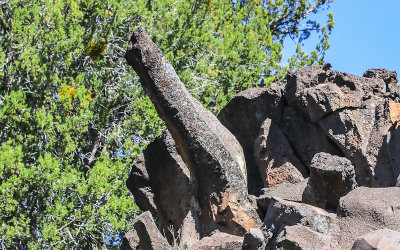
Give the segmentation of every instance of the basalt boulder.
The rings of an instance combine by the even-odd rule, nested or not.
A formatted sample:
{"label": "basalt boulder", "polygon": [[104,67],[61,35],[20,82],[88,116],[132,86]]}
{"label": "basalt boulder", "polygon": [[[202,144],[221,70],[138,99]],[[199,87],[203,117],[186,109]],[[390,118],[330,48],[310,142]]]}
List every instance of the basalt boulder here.
{"label": "basalt boulder", "polygon": [[284,182],[291,183],[296,183],[300,182],[309,175],[306,168],[294,153],[290,144],[281,130],[278,124],[274,120],[267,118],[262,124],[258,137],[254,140],[254,158],[256,159],[257,165],[265,187],[273,186]]}
{"label": "basalt boulder", "polygon": [[333,210],[336,210],[339,203],[339,199],[357,187],[357,184],[355,178],[354,168],[350,161],[343,157],[335,156],[322,152],[314,156],[310,170],[310,178],[302,196],[302,201],[312,205]]}
{"label": "basalt boulder", "polygon": [[153,103],[159,115],[164,121],[176,144],[180,155],[197,182],[197,191],[195,197],[199,210],[199,221],[201,237],[206,236],[216,230],[228,233],[243,235],[249,228],[258,226],[260,222],[256,210],[248,200],[246,163],[241,145],[230,131],[224,127],[214,115],[208,111],[193,97],[189,93],[171,65],[163,55],[161,51],[152,41],[143,28],[138,28],[132,36],[125,56],[128,62],[138,74],[143,87]]}
{"label": "basalt boulder", "polygon": [[283,92],[283,88],[281,84],[277,82],[271,84],[268,88],[251,88],[241,92],[234,96],[230,102],[220,111],[218,118],[222,124],[235,136],[243,148],[246,161],[248,186],[249,193],[254,194],[258,194],[260,189],[264,186],[263,181],[260,176],[257,158],[254,158],[254,142],[259,133],[261,125],[267,118],[274,120],[276,122],[280,122],[282,119],[284,103]]}
{"label": "basalt boulder", "polygon": [[309,118],[312,123],[317,124],[324,132],[338,147],[341,151],[355,166],[356,177],[358,185],[375,186],[393,186],[396,182],[393,172],[393,168],[385,146],[386,137],[393,124],[393,116],[398,117],[394,98],[390,93],[389,86],[394,85],[393,77],[386,77],[388,84],[382,79],[361,77],[331,70],[327,67],[317,66],[309,66],[288,75],[288,80],[285,90],[285,96],[289,105]]}

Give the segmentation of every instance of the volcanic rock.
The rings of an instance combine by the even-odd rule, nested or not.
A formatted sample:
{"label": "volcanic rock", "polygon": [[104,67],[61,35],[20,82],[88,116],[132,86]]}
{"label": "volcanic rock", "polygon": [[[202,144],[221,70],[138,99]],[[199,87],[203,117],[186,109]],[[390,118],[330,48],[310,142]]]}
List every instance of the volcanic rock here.
{"label": "volcanic rock", "polygon": [[298,224],[291,226],[285,226],[281,231],[276,238],[273,243],[273,249],[286,250],[288,249],[293,250],[308,250],[312,249],[319,250],[324,250],[335,249],[334,244],[331,236],[316,232],[305,226]]}
{"label": "volcanic rock", "polygon": [[242,249],[245,250],[264,250],[266,246],[265,238],[263,233],[261,229],[257,228],[251,228],[244,236],[243,245]]}
{"label": "volcanic rock", "polygon": [[278,197],[285,200],[297,202],[301,202],[303,193],[307,185],[308,179],[304,179],[304,180],[298,183],[286,183],[286,182],[270,187],[261,189],[261,195],[256,198],[258,208],[261,210],[262,216],[261,218],[264,218],[266,213],[269,206],[270,200],[274,197]]}
{"label": "volcanic rock", "polygon": [[314,123],[319,125],[325,133],[340,149],[345,156],[354,164],[358,185],[377,186],[393,186],[396,182],[387,152],[382,146],[385,142],[386,135],[393,124],[390,113],[389,104],[394,101],[388,98],[387,85],[382,79],[361,77],[340,72],[325,69],[321,66],[309,66],[288,75],[288,80],[285,90],[285,96],[290,106],[305,115]]}
{"label": "volcanic rock", "polygon": [[277,197],[273,197],[270,202],[269,207],[266,214],[263,227],[266,231],[269,237],[275,236],[282,226],[289,226],[297,224],[300,224],[308,227],[312,230],[323,234],[330,235],[334,230],[334,222],[336,218],[336,215],[320,208],[316,207],[306,204],[289,201],[284,200]]}
{"label": "volcanic rock", "polygon": [[338,210],[337,225],[335,234],[335,239],[339,242],[342,249],[350,249],[356,239],[372,231],[379,229],[388,229],[398,231],[400,230],[400,188],[396,187],[382,188],[378,188],[358,187],[340,199]]}
{"label": "volcanic rock", "polygon": [[392,250],[396,250],[400,249],[400,232],[387,229],[381,229],[369,233],[357,239],[353,245],[352,250],[374,250],[379,249]]}
{"label": "volcanic rock", "polygon": [[246,161],[248,186],[249,193],[254,194],[258,194],[259,190],[264,186],[260,177],[258,166],[253,156],[254,154],[254,141],[258,135],[262,123],[268,118],[278,121],[282,119],[284,99],[282,96],[283,87],[278,83],[273,83],[268,88],[251,88],[241,92],[234,96],[232,100],[220,111],[218,118],[222,124],[224,126],[235,136],[243,148]]}
{"label": "volcanic rock", "polygon": [[257,161],[259,170],[265,187],[273,186],[284,182],[295,183],[301,182],[308,174],[306,169],[300,161],[295,155],[289,143],[277,124],[272,120],[267,118],[261,126],[260,132],[254,143],[255,147],[254,157]]}
{"label": "volcanic rock", "polygon": [[200,209],[200,230],[201,236],[205,236],[216,230],[224,232],[242,235],[251,227],[256,227],[260,222],[254,207],[247,201],[247,182],[245,160],[241,146],[234,136],[208,111],[195,99],[190,95],[172,67],[164,57],[161,51],[152,41],[142,28],[138,28],[133,34],[125,56],[128,62],[138,74],[143,87],[154,104],[159,115],[165,122],[168,129],[177,145],[179,153],[197,181],[198,187],[196,198]]}
{"label": "volcanic rock", "polygon": [[194,227],[198,220],[196,211],[193,211],[194,201],[193,197],[196,189],[196,183],[189,170],[178,153],[176,146],[170,134],[166,131],[152,142],[148,146],[144,151],[139,161],[133,165],[130,175],[127,181],[127,185],[129,189],[135,197],[135,201],[141,210],[151,212],[154,218],[157,218],[157,223],[162,233],[167,236],[170,242],[174,239],[170,231],[172,227],[174,236],[183,233],[179,231],[184,224],[187,235],[189,228],[189,221],[195,221],[191,224],[190,237],[180,237],[182,242],[188,240],[192,241],[195,237],[199,240],[198,230]]}
{"label": "volcanic rock", "polygon": [[172,249],[166,240],[161,234],[154,223],[150,212],[147,211],[136,217],[132,223],[132,229],[126,233],[122,241],[121,250],[130,250],[139,249],[143,250],[164,249]]}
{"label": "volcanic rock", "polygon": [[224,233],[220,232],[217,232],[211,236],[202,238],[199,242],[192,246],[191,250],[241,250],[242,248],[243,237],[241,237]]}
{"label": "volcanic rock", "polygon": [[354,168],[349,160],[343,157],[335,156],[323,152],[317,154],[314,156],[310,170],[310,177],[307,186],[304,191],[302,198],[303,202],[316,206],[329,209],[336,210],[339,203],[339,199],[357,187],[357,184],[355,179]]}

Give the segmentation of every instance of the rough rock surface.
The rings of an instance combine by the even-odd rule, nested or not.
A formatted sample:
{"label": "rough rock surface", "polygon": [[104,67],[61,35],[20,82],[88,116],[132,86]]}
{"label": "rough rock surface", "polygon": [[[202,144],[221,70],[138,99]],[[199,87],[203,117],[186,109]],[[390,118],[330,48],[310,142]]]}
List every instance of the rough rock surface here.
{"label": "rough rock surface", "polygon": [[241,250],[242,248],[243,237],[241,237],[224,233],[220,232],[217,232],[211,236],[202,238],[199,242],[194,245],[193,245],[191,249],[196,250]]}
{"label": "rough rock surface", "polygon": [[305,226],[298,224],[291,226],[285,226],[277,236],[273,244],[273,249],[288,250],[324,250],[335,249],[335,244],[332,240],[332,237],[321,233],[316,232]]}
{"label": "rough rock surface", "polygon": [[129,177],[127,181],[127,185],[129,189],[135,197],[135,201],[141,210],[151,212],[154,218],[157,218],[157,223],[162,233],[171,241],[173,240],[169,229],[172,228],[174,235],[178,235],[182,234],[180,238],[182,242],[191,241],[195,238],[199,239],[198,231],[195,227],[198,220],[196,211],[193,211],[194,203],[193,196],[196,189],[195,181],[187,167],[178,153],[176,146],[170,134],[166,131],[154,141],[148,145],[139,161],[133,166]]}
{"label": "rough rock surface", "polygon": [[274,197],[278,197],[285,200],[297,202],[301,202],[303,193],[307,185],[308,179],[304,179],[304,180],[298,183],[287,183],[285,182],[272,187],[266,188],[262,188],[260,196],[256,198],[258,208],[261,210],[261,218],[264,218],[266,213],[269,206],[270,200]]}
{"label": "rough rock surface", "polygon": [[316,153],[322,152],[326,152],[334,155],[343,156],[343,154],[337,146],[330,140],[321,127],[316,124],[312,123],[308,117],[300,112],[289,106],[285,106],[281,128],[282,132],[284,133],[292,148],[294,153],[307,169],[311,166],[312,159]]}
{"label": "rough rock surface", "polygon": [[392,250],[396,250],[400,249],[400,232],[387,229],[381,229],[369,233],[357,239],[353,245],[352,250],[372,250],[379,249]]}
{"label": "rough rock surface", "polygon": [[[313,123],[318,124],[330,139],[339,147],[342,152],[354,165],[358,184],[370,186],[391,186],[396,183],[390,161],[384,145],[386,136],[393,123],[391,119],[394,111],[390,112],[389,104],[394,101],[387,98],[388,90],[387,84],[383,79],[361,77],[327,69],[326,67],[316,66],[302,68],[294,73],[288,74],[288,80],[285,90],[285,96],[290,106],[307,116]],[[394,84],[390,81],[388,85]]]}
{"label": "rough rock surface", "polygon": [[357,184],[355,178],[354,168],[350,161],[343,157],[335,156],[323,152],[317,154],[314,156],[310,170],[310,177],[307,186],[304,191],[302,198],[303,202],[316,206],[329,209],[336,210],[339,203],[339,199],[357,187]]}
{"label": "rough rock surface", "polygon": [[269,238],[276,236],[276,234],[282,227],[300,224],[308,227],[312,230],[323,234],[330,235],[334,230],[334,223],[337,215],[324,210],[323,209],[306,204],[283,200],[274,196],[270,202],[270,204],[265,217],[263,227]]}
{"label": "rough rock surface", "polygon": [[125,235],[122,241],[121,250],[130,250],[139,249],[143,250],[164,249],[172,249],[166,240],[161,234],[154,223],[150,212],[147,211],[138,216],[132,223],[133,228]]}
{"label": "rough rock surface", "polygon": [[[168,243],[159,235],[164,234],[171,243],[173,237],[167,230],[171,227],[173,235],[180,237],[180,247],[184,249],[283,249],[349,249],[353,246],[372,248],[389,247],[398,243],[398,239],[386,231],[371,232],[380,229],[399,231],[400,227],[400,120],[400,86],[395,72],[381,69],[368,70],[362,77],[331,70],[330,65],[306,67],[288,74],[285,89],[276,84],[266,89],[254,88],[238,94],[219,114],[219,120],[204,108],[188,92],[160,50],[145,33],[143,29],[137,29],[133,35],[126,54],[127,61],[139,75],[142,84],[169,130],[149,145],[132,169],[127,184],[140,208],[149,211],[138,217],[122,242],[129,249],[144,246],[156,249],[169,249]],[[152,221],[150,211],[156,219],[156,226]],[[260,217],[265,219],[261,227]]]}
{"label": "rough rock surface", "polygon": [[173,68],[163,55],[161,51],[152,41],[142,28],[138,28],[133,34],[125,56],[128,62],[138,74],[142,85],[152,101],[160,117],[165,121],[166,125],[177,145],[180,154],[197,181],[198,189],[196,197],[201,211],[200,216],[200,232],[203,237],[215,230],[236,234],[243,234],[250,228],[259,225],[259,220],[256,212],[247,199],[247,182],[245,161],[242,147],[233,135],[208,111],[195,99],[188,92]]}
{"label": "rough rock surface", "polygon": [[281,85],[277,83],[273,83],[269,88],[251,88],[237,94],[219,113],[218,118],[222,124],[235,136],[242,146],[244,151],[246,162],[249,193],[254,194],[258,194],[259,190],[264,186],[260,178],[258,166],[253,156],[254,154],[254,141],[258,135],[262,123],[268,118],[278,121],[282,119],[283,107],[283,102],[282,93],[283,89]]}
{"label": "rough rock surface", "polygon": [[293,151],[290,144],[281,130],[277,123],[268,118],[262,123],[259,135],[255,140],[254,158],[256,159],[261,176],[265,187],[273,186],[284,182],[295,183],[301,182],[308,174],[306,168],[296,156]]}
{"label": "rough rock surface", "polygon": [[338,217],[336,222],[337,230],[334,234],[336,239],[341,245],[342,249],[350,249],[353,243],[357,238],[377,229],[389,229],[399,231],[400,229],[400,188],[396,187],[384,188],[378,188],[358,187],[340,199],[338,211]]}
{"label": "rough rock surface", "polygon": [[242,249],[245,250],[264,250],[266,246],[266,244],[264,234],[261,229],[257,228],[251,228],[244,236],[243,244]]}

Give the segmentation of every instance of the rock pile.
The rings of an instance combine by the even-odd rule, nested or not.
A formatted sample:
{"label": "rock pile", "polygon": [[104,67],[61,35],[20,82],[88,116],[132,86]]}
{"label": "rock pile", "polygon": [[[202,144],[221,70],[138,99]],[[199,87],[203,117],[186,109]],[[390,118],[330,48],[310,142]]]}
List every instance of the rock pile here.
{"label": "rock pile", "polygon": [[400,249],[400,153],[400,128],[400,88],[397,84],[397,72],[380,69],[369,70],[361,77],[331,70],[330,65],[306,67],[288,75],[286,84],[273,83],[269,88],[253,88],[240,93],[232,99],[216,118],[189,94],[171,66],[143,29],[139,28],[133,33],[125,58],[138,74],[143,87],[153,102],[159,115],[165,122],[168,130],[148,146],[139,160],[133,166],[126,184],[134,196],[136,204],[145,212],[136,219],[123,241],[122,249],[169,249],[177,239],[180,249]]}

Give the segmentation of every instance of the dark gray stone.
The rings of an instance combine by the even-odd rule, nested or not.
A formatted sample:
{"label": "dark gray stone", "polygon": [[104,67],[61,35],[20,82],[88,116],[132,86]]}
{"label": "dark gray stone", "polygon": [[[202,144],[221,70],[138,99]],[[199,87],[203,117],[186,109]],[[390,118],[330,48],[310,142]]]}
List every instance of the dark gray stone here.
{"label": "dark gray stone", "polygon": [[[150,211],[155,219],[157,217],[157,224],[160,230],[168,239],[170,242],[174,241],[170,229],[174,235],[178,235],[185,218],[188,220],[187,216],[190,216],[196,223],[192,223],[191,234],[190,240],[194,239],[193,238],[196,231],[198,240],[198,233],[199,229],[194,226],[198,223],[197,212],[191,209],[196,189],[196,182],[189,170],[178,153],[176,146],[170,134],[166,131],[162,135],[158,137],[144,150],[143,155],[133,166],[129,177],[127,181],[127,186],[135,198],[136,203],[142,211]],[[186,222],[185,229],[187,233],[189,225],[188,224]],[[184,243],[187,239],[184,237],[180,237]]]}
{"label": "dark gray stone", "polygon": [[266,246],[266,241],[263,233],[261,229],[257,228],[251,228],[244,236],[243,245],[242,249],[245,250],[264,250]]}
{"label": "dark gray stone", "polygon": [[336,218],[336,215],[320,208],[316,207],[306,204],[283,200],[277,197],[273,197],[270,202],[264,222],[263,229],[264,227],[269,237],[273,237],[282,227],[287,226],[291,226],[296,224],[300,224],[308,227],[312,230],[323,234],[330,235],[334,230],[334,222]]}
{"label": "dark gray stone", "polygon": [[269,206],[270,200],[274,197],[278,197],[285,200],[297,202],[301,202],[303,193],[307,185],[308,179],[304,179],[304,180],[298,183],[282,183],[275,186],[262,189],[261,194],[257,199],[257,205],[260,210],[261,214],[261,218],[264,218],[266,213]]}
{"label": "dark gray stone", "polygon": [[199,242],[192,246],[191,250],[241,250],[242,248],[243,237],[241,237],[234,235],[218,232],[210,236],[202,238]]}
{"label": "dark gray stone", "polygon": [[357,238],[361,237],[369,232],[381,229],[388,229],[398,231],[400,228],[400,187],[378,188],[358,187],[340,199],[338,211],[338,215],[335,227],[337,231],[333,233],[335,239],[340,245],[341,249],[350,249]]}
{"label": "dark gray stone", "polygon": [[329,209],[336,210],[339,203],[339,199],[357,187],[357,184],[355,178],[354,168],[350,161],[343,157],[333,156],[327,153],[319,153],[314,156],[310,170],[310,177],[307,186],[304,191],[302,198],[303,202],[316,206]]}
{"label": "dark gray stone", "polygon": [[[300,69],[294,73],[288,74],[288,82],[285,89],[285,96],[290,106],[308,117],[310,121],[320,126],[324,132],[353,164],[355,168],[357,183],[361,185],[382,187],[395,185],[396,181],[387,151],[384,146],[388,132],[393,124],[392,113],[389,108],[392,98],[397,99],[390,92],[389,86],[393,86],[393,74],[371,78],[361,77],[327,69],[321,66],[313,66]],[[324,150],[319,152],[329,152]]]}
{"label": "dark gray stone", "polygon": [[255,209],[247,200],[246,166],[243,151],[238,141],[220,122],[195,99],[188,92],[171,65],[164,57],[161,51],[152,41],[142,28],[138,28],[133,34],[125,56],[128,62],[138,74],[143,87],[154,104],[159,115],[165,122],[168,129],[176,143],[180,154],[198,183],[198,189],[196,197],[201,211],[200,216],[200,232],[203,237],[216,229],[224,232],[243,235],[248,228],[255,227],[260,223]]}
{"label": "dark gray stone", "polygon": [[283,89],[280,83],[274,83],[267,88],[251,88],[241,92],[234,96],[232,100],[220,111],[218,118],[225,127],[235,136],[242,146],[244,151],[247,169],[247,176],[249,193],[257,195],[263,184],[259,174],[259,170],[257,164],[254,159],[254,139],[258,136],[261,125],[267,117],[279,122],[282,118],[284,99],[282,96],[282,91]]}
{"label": "dark gray stone", "polygon": [[166,240],[161,234],[158,230],[149,211],[147,211],[138,216],[132,223],[132,229],[126,233],[122,241],[121,250],[132,250],[139,249],[143,250],[164,249],[172,249]]}
{"label": "dark gray stone", "polygon": [[309,228],[299,224],[291,226],[285,226],[281,232],[278,235],[273,245],[274,245],[273,249],[286,250],[288,249],[293,250],[308,250],[312,249],[325,250],[336,249],[335,245],[332,240],[332,237],[324,234],[319,233],[314,231]]}
{"label": "dark gray stone", "polygon": [[284,182],[295,183],[301,182],[308,174],[306,168],[296,156],[293,151],[288,141],[285,136],[281,131],[279,125],[268,117],[263,123],[260,130],[259,135],[255,140],[254,145],[254,157],[256,161],[265,187],[273,186]]}

